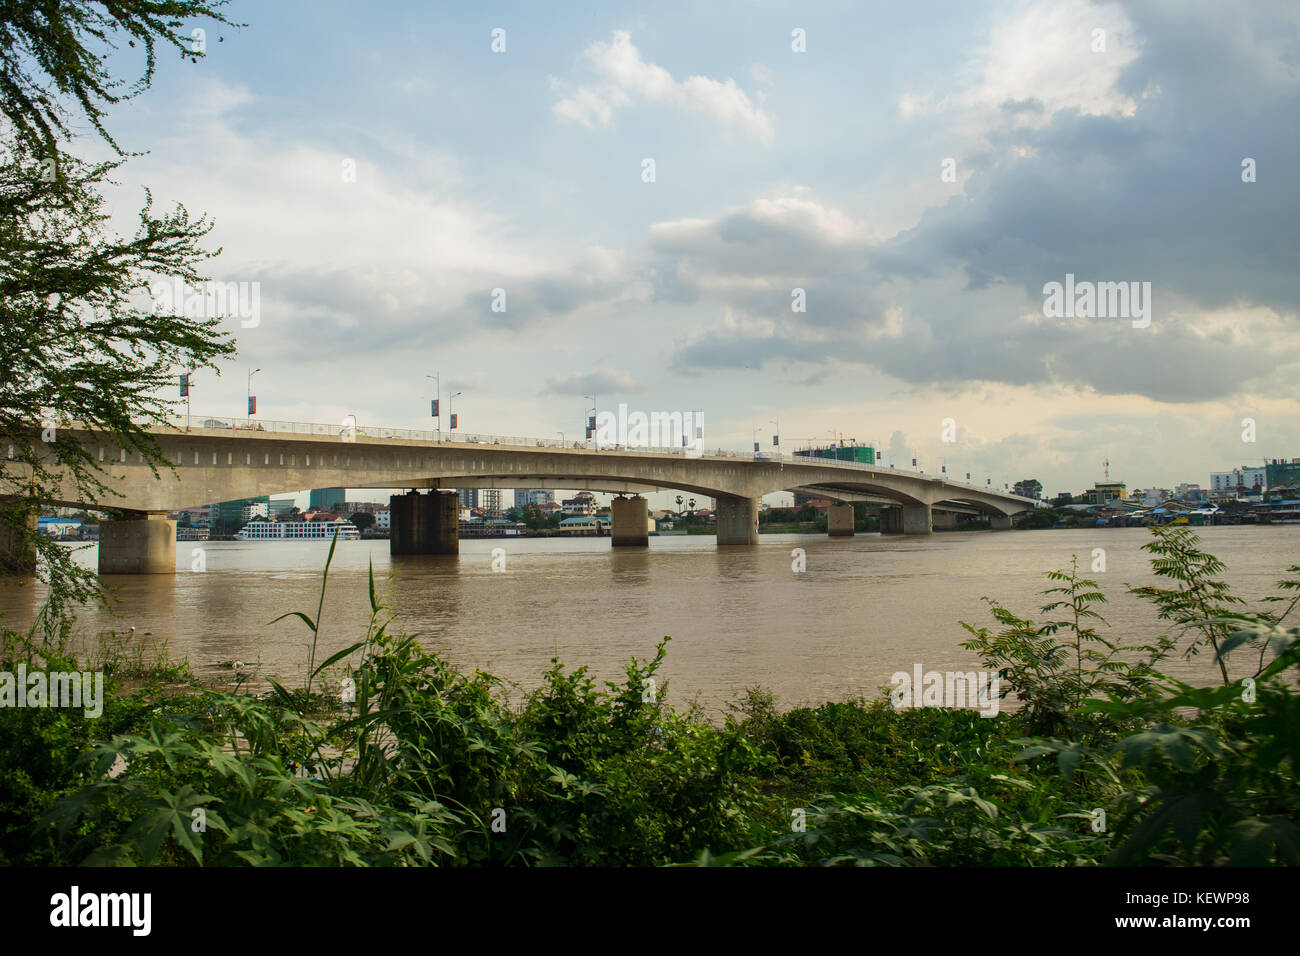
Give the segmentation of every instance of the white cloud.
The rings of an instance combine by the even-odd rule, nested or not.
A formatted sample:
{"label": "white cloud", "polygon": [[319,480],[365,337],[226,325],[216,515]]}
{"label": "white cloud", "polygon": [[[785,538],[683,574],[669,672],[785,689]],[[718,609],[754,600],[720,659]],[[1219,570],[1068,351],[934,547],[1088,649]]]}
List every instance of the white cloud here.
{"label": "white cloud", "polygon": [[555,103],[553,109],[557,116],[586,126],[609,125],[616,110],[627,107],[635,100],[658,105],[666,105],[707,115],[729,126],[740,128],[766,146],[775,140],[772,118],[729,78],[724,82],[696,74],[678,82],[666,69],[643,59],[627,31],[614,31],[612,41],[592,43],[582,54],[601,79],[594,85],[581,86]]}
{"label": "white cloud", "polygon": [[[980,115],[984,123],[993,122],[1004,104],[1033,104],[1033,108],[1015,113],[1017,122],[1042,125],[1063,110],[1076,109],[1084,115],[1131,116],[1138,109],[1135,101],[1117,88],[1122,71],[1138,56],[1133,24],[1119,5],[1078,0],[1026,0],[992,26],[988,36],[958,77],[960,91],[936,100],[931,93],[906,92],[899,99],[899,111],[903,118],[957,109]],[[1093,50],[1099,30],[1104,32],[1104,51]]]}

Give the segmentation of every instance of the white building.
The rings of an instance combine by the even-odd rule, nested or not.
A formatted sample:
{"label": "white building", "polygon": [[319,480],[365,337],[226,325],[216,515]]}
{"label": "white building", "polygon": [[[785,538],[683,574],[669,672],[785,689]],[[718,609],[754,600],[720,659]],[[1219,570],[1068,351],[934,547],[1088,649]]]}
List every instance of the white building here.
{"label": "white building", "polygon": [[597,510],[595,496],[588,492],[580,492],[573,498],[562,501],[563,514],[567,516],[590,516],[595,514]]}
{"label": "white building", "polygon": [[1266,472],[1264,467],[1258,467],[1245,466],[1226,472],[1212,473],[1210,477],[1210,492],[1215,493],[1235,494],[1239,487],[1251,491],[1257,486],[1262,490],[1266,490]]}
{"label": "white building", "polygon": [[387,507],[383,507],[375,510],[375,529],[388,531],[391,530],[391,510]]}
{"label": "white building", "polygon": [[254,502],[243,506],[241,514],[242,523],[246,524],[256,518],[266,518],[270,517],[269,502]]}

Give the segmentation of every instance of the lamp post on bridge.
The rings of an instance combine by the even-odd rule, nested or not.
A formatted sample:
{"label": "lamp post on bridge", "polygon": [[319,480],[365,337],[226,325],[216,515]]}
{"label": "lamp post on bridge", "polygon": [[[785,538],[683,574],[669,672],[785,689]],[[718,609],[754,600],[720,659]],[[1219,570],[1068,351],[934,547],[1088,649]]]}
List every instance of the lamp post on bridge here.
{"label": "lamp post on bridge", "polygon": [[453,411],[453,403],[455,398],[463,394],[461,390],[449,396],[449,440],[454,441],[454,435],[450,434],[456,429],[458,423],[455,415]]}
{"label": "lamp post on bridge", "polygon": [[262,370],[258,368],[249,371],[248,375],[247,392],[247,418],[246,425],[251,431],[251,415],[256,413],[255,397],[251,393],[251,380],[254,375]]}
{"label": "lamp post on bridge", "polygon": [[436,441],[441,441],[440,395],[440,373],[436,372],[432,375],[426,374],[426,378],[432,378],[435,382],[435,398],[431,407],[432,416],[435,420],[436,433]]}
{"label": "lamp post on bridge", "polygon": [[589,419],[586,414],[586,409],[584,406],[584,433],[587,440],[591,440],[595,434],[595,420],[598,413],[598,408],[597,397],[594,395],[589,396],[583,395],[584,399],[592,400],[591,415]]}

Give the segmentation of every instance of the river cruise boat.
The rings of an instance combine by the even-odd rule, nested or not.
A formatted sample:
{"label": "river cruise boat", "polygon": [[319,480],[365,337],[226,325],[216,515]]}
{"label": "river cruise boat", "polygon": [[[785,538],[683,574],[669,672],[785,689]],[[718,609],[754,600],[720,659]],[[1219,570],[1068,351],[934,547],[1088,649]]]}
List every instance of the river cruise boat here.
{"label": "river cruise boat", "polygon": [[234,536],[236,540],[327,540],[334,538],[341,540],[360,540],[360,531],[349,521],[274,521],[261,520],[249,522]]}

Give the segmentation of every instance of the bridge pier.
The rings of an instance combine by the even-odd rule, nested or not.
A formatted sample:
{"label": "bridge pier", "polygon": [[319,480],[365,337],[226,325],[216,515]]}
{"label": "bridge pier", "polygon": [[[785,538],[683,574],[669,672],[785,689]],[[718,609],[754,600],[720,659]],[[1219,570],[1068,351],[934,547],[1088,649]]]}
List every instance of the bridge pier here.
{"label": "bridge pier", "polygon": [[920,504],[922,505],[904,505],[902,509],[903,529],[903,534],[931,534],[933,529],[932,509],[930,505]]}
{"label": "bridge pier", "polygon": [[881,507],[880,512],[880,534],[886,535],[903,534],[903,528],[902,511],[901,507]]}
{"label": "bridge pier", "polygon": [[828,510],[828,536],[853,536],[855,532],[855,514],[853,505],[849,503],[834,503]]}
{"label": "bridge pier", "polygon": [[459,498],[455,491],[434,490],[424,495],[413,489],[409,494],[390,496],[390,555],[438,554],[454,555],[459,553]]}
{"label": "bridge pier", "polygon": [[990,525],[993,530],[1006,530],[1012,528],[1012,518],[1007,515],[990,515]]}
{"label": "bridge pier", "polygon": [[176,521],[167,519],[164,513],[128,513],[121,519],[100,521],[98,553],[98,571],[99,575],[114,574],[174,574],[176,570]]}
{"label": "bridge pier", "polygon": [[933,533],[933,513],[930,505],[919,504],[881,509],[881,534],[892,534],[922,535]]}
{"label": "bridge pier", "polygon": [[616,497],[611,502],[611,547],[648,547],[648,502],[645,497],[638,495],[630,497]]}
{"label": "bridge pier", "polygon": [[756,545],[758,541],[757,521],[760,499],[727,495],[716,497],[716,511],[717,545]]}
{"label": "bridge pier", "polygon": [[936,530],[952,530],[956,528],[956,521],[957,517],[955,513],[946,511],[933,511],[932,515],[933,521],[933,528]]}
{"label": "bridge pier", "polygon": [[36,566],[35,550],[21,530],[25,524],[28,534],[35,535],[38,526],[36,510],[26,509],[16,498],[0,503],[0,558],[0,575],[27,577],[34,574]]}

